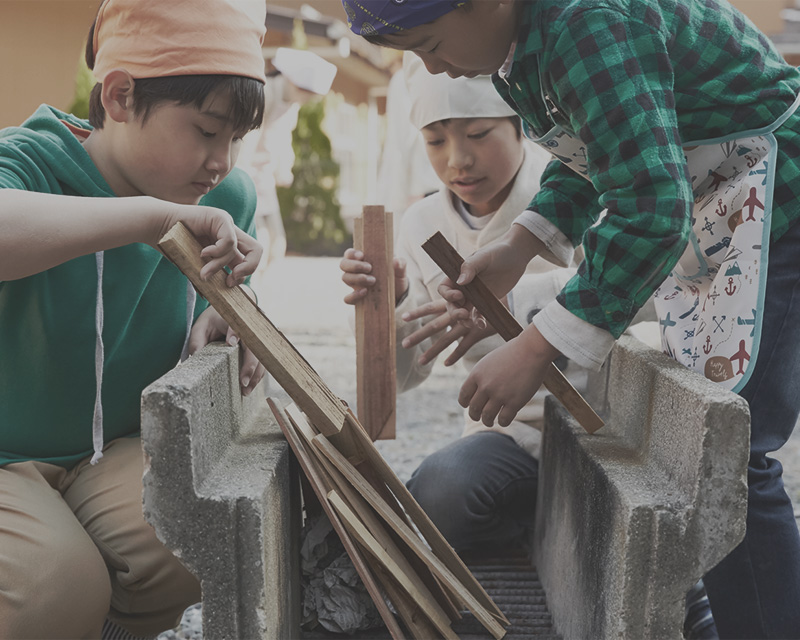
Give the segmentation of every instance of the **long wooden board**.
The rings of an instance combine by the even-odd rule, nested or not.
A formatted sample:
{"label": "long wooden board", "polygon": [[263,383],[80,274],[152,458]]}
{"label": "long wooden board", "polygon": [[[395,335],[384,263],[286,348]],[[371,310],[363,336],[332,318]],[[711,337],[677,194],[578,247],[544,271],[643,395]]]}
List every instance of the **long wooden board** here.
{"label": "long wooden board", "polygon": [[380,588],[359,549],[327,499],[327,494],[333,487],[327,485],[318,472],[309,452],[305,449],[305,445],[291,426],[287,417],[272,399],[267,398],[268,404],[313,490],[341,541],[357,572],[361,578],[381,617],[394,640],[405,640],[405,636],[394,616],[384,601]]}
{"label": "long wooden board", "polygon": [[318,375],[293,346],[240,287],[229,288],[226,283],[224,271],[219,271],[206,281],[200,279],[200,271],[205,264],[200,255],[201,246],[190,231],[180,222],[168,231],[159,243],[159,247],[170,260],[186,275],[197,290],[236,332],[243,343],[250,349],[278,383],[324,434],[333,435],[340,431],[345,421],[346,410],[343,404],[322,381]]}
{"label": "long wooden board", "polygon": [[[342,496],[360,517],[369,531],[391,556],[393,560],[414,582],[418,591],[423,594],[426,600],[431,601],[440,620],[436,622],[437,626],[461,619],[461,615],[427,563],[421,560],[417,553],[404,542],[403,536],[391,528],[387,529],[363,495],[363,484],[372,484],[367,481],[359,480],[359,486],[354,485],[327,456],[321,454],[313,443],[315,439],[325,437],[316,433],[303,415],[293,406],[285,407],[285,412],[298,433],[302,436],[310,450],[316,453],[320,468]],[[372,485],[369,489],[376,501],[380,502],[382,511],[392,511],[407,530],[409,534],[413,535],[410,524],[394,498],[393,494],[389,493],[392,503],[386,501],[386,495],[381,495]],[[340,463],[347,465],[352,477],[357,477],[362,471],[349,464],[345,457],[340,455]],[[328,447],[332,445],[326,440]]]}
{"label": "long wooden board", "polygon": [[[430,535],[438,549],[431,550],[423,542],[385,503],[370,485],[363,480],[341,454],[321,435],[316,435],[312,442],[353,485],[372,507],[416,554],[427,563],[444,588],[448,589],[461,604],[465,605],[496,639],[502,638],[506,633],[497,620],[507,623],[506,619],[455,553],[425,516],[436,535]],[[427,527],[412,515],[412,518],[421,531]],[[456,571],[462,575],[455,575]]]}
{"label": "long wooden board", "polygon": [[436,555],[450,572],[467,588],[479,605],[486,609],[498,620],[506,624],[510,623],[435,526],[428,516],[377,450],[364,431],[358,424],[358,420],[352,412],[348,412],[347,420],[348,424],[342,429],[352,435],[354,440],[359,442],[361,455],[371,464],[374,471],[392,492]]}
{"label": "long wooden board", "polygon": [[459,640],[457,636],[450,627],[448,619],[442,618],[440,612],[437,612],[432,599],[428,599],[430,594],[419,589],[419,584],[395,561],[395,557],[385,549],[364,525],[353,510],[349,507],[336,490],[331,490],[328,494],[328,499],[352,536],[389,572],[402,588],[421,609],[443,637],[447,640]]}
{"label": "long wooden board", "polygon": [[[469,283],[460,287],[466,297],[501,337],[508,341],[522,333],[523,329],[510,312],[477,276]],[[557,367],[552,362],[544,379],[544,386],[553,394],[588,433],[594,433],[604,425],[603,421]],[[453,283],[459,276],[463,259],[441,233],[437,232],[421,246]]]}
{"label": "long wooden board", "polygon": [[391,212],[384,212],[383,206],[365,206],[361,217],[354,220],[354,248],[363,252],[364,259],[372,265],[371,275],[375,278],[375,284],[369,288],[367,295],[356,303],[355,310],[357,373],[357,416],[373,441],[380,439],[394,439],[396,434],[396,357],[395,294],[393,260],[393,225]]}

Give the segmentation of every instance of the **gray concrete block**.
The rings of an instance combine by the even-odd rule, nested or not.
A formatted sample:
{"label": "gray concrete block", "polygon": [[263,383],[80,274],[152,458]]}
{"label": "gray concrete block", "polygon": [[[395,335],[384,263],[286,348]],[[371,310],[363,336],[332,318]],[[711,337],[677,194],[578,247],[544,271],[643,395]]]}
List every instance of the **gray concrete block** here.
{"label": "gray concrete block", "polygon": [[596,435],[587,435],[557,402],[548,398],[541,464],[536,524],[533,542],[535,559],[557,630],[566,638],[681,638],[685,596],[689,588],[734,547],[744,536],[747,492],[746,471],[749,447],[749,410],[745,401],[632,338],[622,337],[601,374],[592,375],[588,395],[608,422]]}
{"label": "gray concrete block", "polygon": [[238,349],[216,344],[207,347],[144,390],[142,398],[142,441],[145,454],[144,493],[145,515],[161,539],[201,582],[203,598],[203,631],[205,639],[228,638],[295,638],[299,627],[299,474],[286,442],[267,407],[262,390],[243,400],[238,387]]}

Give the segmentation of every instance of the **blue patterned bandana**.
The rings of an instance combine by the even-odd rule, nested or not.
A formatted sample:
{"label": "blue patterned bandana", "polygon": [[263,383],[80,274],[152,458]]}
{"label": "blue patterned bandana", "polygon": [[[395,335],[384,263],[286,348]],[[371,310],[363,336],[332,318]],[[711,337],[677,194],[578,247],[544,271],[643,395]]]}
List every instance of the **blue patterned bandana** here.
{"label": "blue patterned bandana", "polygon": [[353,32],[359,35],[371,35],[396,33],[431,22],[457,8],[465,4],[467,0],[341,0],[347,15],[348,25]]}

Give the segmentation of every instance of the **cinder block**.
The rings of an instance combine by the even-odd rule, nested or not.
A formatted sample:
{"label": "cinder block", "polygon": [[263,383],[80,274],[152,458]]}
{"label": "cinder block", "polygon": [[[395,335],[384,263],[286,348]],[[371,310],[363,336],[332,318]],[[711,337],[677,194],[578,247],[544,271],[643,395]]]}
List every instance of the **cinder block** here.
{"label": "cinder block", "polygon": [[144,390],[142,398],[142,441],[145,454],[144,513],[160,538],[201,582],[203,603],[203,630],[205,639],[227,638],[270,639],[295,637],[299,628],[299,519],[300,515],[298,474],[286,442],[267,407],[262,390],[258,390],[249,398],[243,400],[238,388],[238,349],[218,344],[208,346]]}
{"label": "cinder block", "polygon": [[734,547],[744,536],[747,494],[746,471],[749,448],[749,410],[745,401],[630,337],[620,339],[602,373],[592,376],[588,394],[608,424],[594,435],[587,435],[555,400],[548,398],[540,471],[536,521],[533,544],[535,560],[556,628],[565,638],[595,640],[606,638],[680,638],[684,614],[684,598],[690,587]]}

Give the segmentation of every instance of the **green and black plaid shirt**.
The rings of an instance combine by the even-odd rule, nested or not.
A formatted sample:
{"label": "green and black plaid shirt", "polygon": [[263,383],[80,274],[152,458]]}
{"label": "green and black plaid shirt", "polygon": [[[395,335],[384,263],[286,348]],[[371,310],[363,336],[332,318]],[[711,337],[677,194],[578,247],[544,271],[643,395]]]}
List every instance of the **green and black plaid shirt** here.
{"label": "green and black plaid shirt", "polygon": [[[764,127],[778,119],[793,102],[800,88],[800,72],[786,63],[765,36],[725,0],[517,0],[524,3],[522,23],[513,63],[507,78],[495,77],[495,87],[540,136],[552,128],[541,94],[539,64],[546,92],[562,116],[558,123],[585,143],[591,183],[558,161],[551,163],[542,179],[542,188],[528,207],[554,224],[576,246],[583,243],[586,260],[558,297],[559,303],[578,317],[619,337],[635,314],[675,265],[689,240],[693,203],[691,183],[681,145]],[[800,115],[796,114],[776,132],[779,146],[772,218],[772,238],[777,240],[800,215]],[[608,209],[608,217],[593,227],[602,209]]]}

